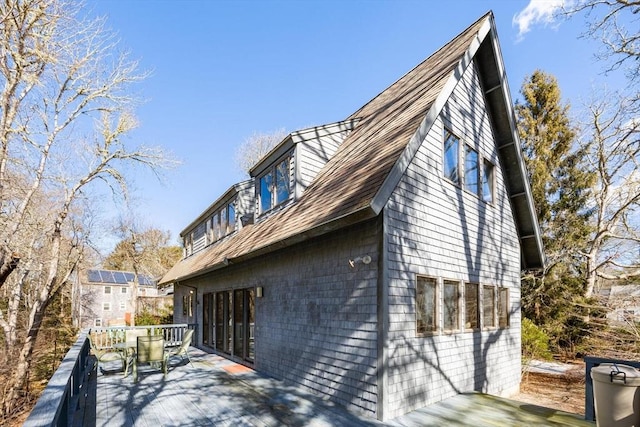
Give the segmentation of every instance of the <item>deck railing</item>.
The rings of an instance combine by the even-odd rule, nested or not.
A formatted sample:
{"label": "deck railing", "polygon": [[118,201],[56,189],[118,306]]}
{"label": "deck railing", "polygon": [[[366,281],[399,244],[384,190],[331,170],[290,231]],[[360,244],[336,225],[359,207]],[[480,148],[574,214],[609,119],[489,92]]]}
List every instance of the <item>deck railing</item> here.
{"label": "deck railing", "polygon": [[[74,417],[78,412],[78,402],[88,383],[88,377],[94,365],[93,358],[90,354],[89,334],[99,338],[100,347],[108,347],[125,340],[125,332],[129,327],[123,327],[94,328],[81,331],[77,340],[66,355],[44,390],[23,426],[28,427],[43,427],[48,426],[55,427],[70,426],[74,425]],[[169,345],[180,345],[187,328],[196,330],[191,346],[196,346],[197,324],[172,324],[168,325],[138,326],[132,328],[139,329],[149,329],[151,335],[163,335]]]}
{"label": "deck railing", "polygon": [[71,425],[74,411],[86,380],[87,375],[90,369],[89,359],[89,351],[88,330],[83,330],[65,357],[49,382],[23,426],[29,427],[42,426],[66,426]]}
{"label": "deck railing", "polygon": [[613,363],[631,366],[636,368],[640,368],[640,362],[636,361],[622,360],[587,356],[584,358],[585,364],[585,419],[591,421],[595,421],[594,393],[593,388],[593,381],[591,377],[591,369],[605,363]]}
{"label": "deck railing", "polygon": [[184,335],[187,329],[192,329],[196,325],[180,324],[165,324],[163,325],[137,326],[131,327],[124,326],[104,327],[99,327],[91,328],[91,337],[96,347],[100,349],[113,347],[116,344],[126,341],[126,330],[137,329],[147,329],[149,335],[163,335],[166,346],[177,346],[181,344]]}

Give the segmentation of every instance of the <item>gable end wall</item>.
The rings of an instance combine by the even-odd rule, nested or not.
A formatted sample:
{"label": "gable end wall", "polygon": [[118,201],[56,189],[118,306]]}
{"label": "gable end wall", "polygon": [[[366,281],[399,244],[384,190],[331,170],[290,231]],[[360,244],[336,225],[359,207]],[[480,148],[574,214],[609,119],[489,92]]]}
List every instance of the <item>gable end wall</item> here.
{"label": "gable end wall", "polygon": [[[385,392],[384,418],[388,419],[463,392],[480,391],[506,395],[518,390],[520,377],[520,248],[491,129],[475,67],[471,63],[427,136],[383,210],[387,226],[387,250],[389,293],[389,322],[387,362],[388,370],[388,386]],[[440,285],[443,278],[489,285],[508,287],[510,296],[510,328],[496,329],[421,337],[416,335],[416,308],[415,304],[416,278],[417,274],[438,278]],[[447,122],[446,126],[461,137],[461,143],[468,143],[495,165],[495,203],[488,204],[443,178],[442,169],[444,116]],[[442,315],[438,320],[442,331]]]}

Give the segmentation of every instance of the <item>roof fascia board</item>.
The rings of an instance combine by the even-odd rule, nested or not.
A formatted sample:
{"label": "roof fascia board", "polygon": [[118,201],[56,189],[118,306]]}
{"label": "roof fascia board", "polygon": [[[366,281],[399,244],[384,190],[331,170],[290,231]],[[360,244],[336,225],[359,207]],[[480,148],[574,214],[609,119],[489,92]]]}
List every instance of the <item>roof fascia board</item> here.
{"label": "roof fascia board", "polygon": [[258,256],[291,246],[340,229],[350,225],[356,224],[373,218],[377,216],[368,206],[362,209],[320,224],[309,230],[301,234],[296,234],[260,247],[254,249],[241,256],[229,258],[225,257],[223,262],[219,262],[204,269],[201,269],[185,275],[166,280],[162,280],[159,284],[164,285],[178,282],[201,276],[206,274],[229,266],[235,263],[240,263]]}
{"label": "roof fascia board", "polygon": [[234,184],[205,210],[193,221],[181,231],[180,236],[182,237],[199,225],[201,222],[225,204],[229,202],[232,198],[242,191],[253,187],[254,183],[254,179],[250,179]]}
{"label": "roof fascia board", "polygon": [[[531,189],[525,164],[520,147],[521,143],[518,135],[515,114],[509,88],[504,64],[494,20],[493,15],[489,19],[493,30],[490,34],[490,39],[491,45],[495,53],[495,60],[500,82],[502,98],[507,112],[507,116],[512,137],[510,144],[514,147],[513,151],[516,157],[518,166],[518,170],[525,182],[524,189],[524,194],[516,195],[513,194],[509,197],[520,196],[524,196],[533,225],[534,231],[534,236],[527,236],[535,239],[538,253],[541,263],[541,268],[544,268],[546,262],[540,228],[536,212]],[[506,147],[501,145],[500,150]],[[521,240],[524,237],[520,236]]]}
{"label": "roof fascia board", "polygon": [[428,133],[440,114],[453,91],[461,79],[466,69],[470,65],[482,42],[491,31],[492,27],[490,20],[487,18],[470,44],[469,47],[448,79],[440,93],[432,105],[418,128],[411,138],[405,149],[396,162],[380,188],[371,202],[372,209],[378,214],[380,213],[403,176]]}
{"label": "roof fascia board", "polygon": [[249,173],[252,178],[262,174],[266,170],[269,168],[277,161],[289,152],[293,148],[295,144],[292,138],[292,134],[289,134],[279,143],[255,165],[250,169]]}
{"label": "roof fascia board", "polygon": [[251,177],[255,177],[263,172],[283,156],[297,144],[308,140],[337,133],[344,131],[352,130],[355,126],[358,120],[347,120],[328,124],[299,130],[289,134],[271,150],[255,165],[249,171]]}
{"label": "roof fascia board", "polygon": [[333,123],[310,128],[304,129],[291,133],[291,137],[294,143],[295,144],[325,136],[328,136],[337,133],[353,130],[359,119],[352,119]]}

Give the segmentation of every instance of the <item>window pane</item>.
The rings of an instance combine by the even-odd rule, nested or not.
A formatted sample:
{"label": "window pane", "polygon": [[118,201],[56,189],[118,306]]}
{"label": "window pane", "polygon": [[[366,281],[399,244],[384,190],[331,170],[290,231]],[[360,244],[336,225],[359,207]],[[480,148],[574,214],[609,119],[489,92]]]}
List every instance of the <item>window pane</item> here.
{"label": "window pane", "polygon": [[459,139],[454,135],[448,131],[445,132],[444,151],[444,157],[443,161],[444,165],[444,176],[448,179],[457,184],[459,184],[459,160],[458,155]]}
{"label": "window pane", "polygon": [[505,328],[509,327],[509,293],[508,288],[500,288],[498,295],[498,320],[500,328]]}
{"label": "window pane", "polygon": [[236,230],[236,226],[235,209],[234,204],[229,204],[228,209],[228,232],[230,233]]}
{"label": "window pane", "polygon": [[268,211],[272,206],[272,173],[269,173],[264,176],[260,178],[260,208],[261,212]]}
{"label": "window pane", "polygon": [[248,308],[247,306],[248,314],[249,329],[248,332],[248,350],[247,359],[252,361],[255,357],[255,340],[254,336],[255,330],[255,289],[247,289],[247,294]]}
{"label": "window pane", "polygon": [[121,293],[124,294],[128,293],[127,292],[127,288],[126,287],[122,287],[121,289]]}
{"label": "window pane", "polygon": [[483,200],[487,202],[492,203],[494,198],[493,196],[494,188],[494,166],[490,162],[486,161],[484,163],[482,185],[482,196]]}
{"label": "window pane", "polygon": [[477,284],[467,283],[465,285],[465,312],[466,318],[465,329],[475,329],[479,328],[479,287]]}
{"label": "window pane", "polygon": [[492,286],[484,286],[483,305],[483,317],[484,327],[495,327],[495,288]]}
{"label": "window pane", "polygon": [[233,317],[234,331],[233,337],[234,341],[233,352],[234,356],[243,357],[244,355],[244,336],[245,332],[244,321],[244,294],[243,290],[234,290],[234,307],[233,311],[234,313]]}
{"label": "window pane", "polygon": [[223,208],[220,214],[221,221],[220,226],[220,233],[221,237],[225,236],[227,233],[227,207]]}
{"label": "window pane", "polygon": [[436,280],[431,278],[425,278],[419,277],[417,281],[416,296],[416,309],[417,331],[418,334],[437,331],[437,319],[436,315],[437,299],[437,292],[436,294],[437,285]]}
{"label": "window pane", "polygon": [[276,204],[279,204],[285,201],[289,198],[290,189],[289,170],[289,159],[288,159],[278,164],[276,168]]}
{"label": "window pane", "polygon": [[219,239],[220,237],[221,230],[220,229],[220,215],[218,211],[213,217],[212,222],[213,220],[213,240],[215,241]]}
{"label": "window pane", "polygon": [[479,177],[479,160],[478,153],[474,150],[467,146],[465,152],[465,188],[469,191],[477,195],[479,194],[479,189],[478,185]]}
{"label": "window pane", "polygon": [[219,293],[221,292],[215,294],[215,327],[214,325],[215,333],[215,347],[219,350],[223,350],[224,338],[224,328],[225,324],[224,311],[224,302],[225,292]]}
{"label": "window pane", "polygon": [[444,281],[443,286],[443,314],[444,330],[455,330],[459,329],[459,297],[458,282],[450,281]]}
{"label": "window pane", "polygon": [[111,287],[109,286],[105,286],[104,289],[104,294],[111,294]]}
{"label": "window pane", "polygon": [[103,310],[105,311],[109,311],[110,309],[110,303],[106,302],[104,303],[103,304]]}

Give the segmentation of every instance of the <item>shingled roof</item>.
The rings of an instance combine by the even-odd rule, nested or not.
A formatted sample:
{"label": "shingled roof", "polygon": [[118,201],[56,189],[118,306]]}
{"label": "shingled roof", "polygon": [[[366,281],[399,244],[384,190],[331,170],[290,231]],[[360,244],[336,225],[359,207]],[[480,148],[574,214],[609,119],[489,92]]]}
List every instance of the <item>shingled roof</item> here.
{"label": "shingled roof", "polygon": [[193,277],[342,228],[374,217],[379,214],[467,66],[475,59],[478,65],[499,149],[501,164],[508,174],[509,192],[521,243],[523,269],[536,269],[543,265],[542,245],[532,200],[519,147],[512,108],[498,44],[493,16],[491,11],[484,16],[349,117],[348,120],[359,119],[355,128],[297,201],[260,222],[246,226],[233,235],[179,262],[162,278],[161,283],[169,283]]}

